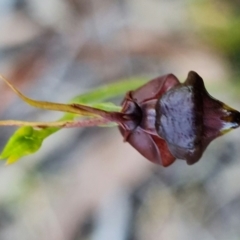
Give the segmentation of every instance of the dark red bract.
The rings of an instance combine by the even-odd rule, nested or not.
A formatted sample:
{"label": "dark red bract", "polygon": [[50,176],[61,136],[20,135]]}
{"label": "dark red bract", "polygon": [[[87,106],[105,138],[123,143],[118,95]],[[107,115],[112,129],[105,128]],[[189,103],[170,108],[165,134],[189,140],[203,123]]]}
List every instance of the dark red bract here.
{"label": "dark red bract", "polygon": [[199,160],[206,148],[212,140],[233,128],[238,128],[240,121],[240,113],[210,96],[206,90],[202,78],[195,72],[191,71],[188,75],[187,79],[184,83],[180,83],[174,75],[170,74],[156,78],[134,91],[128,92],[123,102],[122,117],[118,118],[120,132],[123,136],[125,141],[129,143],[146,158],[152,162],[165,166],[169,166],[177,159],[181,159],[186,160],[188,164],[193,164]]}

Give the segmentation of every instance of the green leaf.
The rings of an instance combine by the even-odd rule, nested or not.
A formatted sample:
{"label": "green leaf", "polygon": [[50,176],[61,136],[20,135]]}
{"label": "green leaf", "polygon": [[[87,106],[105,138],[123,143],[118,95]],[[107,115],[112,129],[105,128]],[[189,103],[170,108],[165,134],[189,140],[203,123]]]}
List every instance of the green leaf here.
{"label": "green leaf", "polygon": [[39,132],[31,127],[20,127],[9,140],[1,154],[0,158],[3,159],[8,159],[6,163],[7,164],[11,164],[15,162],[20,158],[29,154],[31,154],[35,152],[41,147],[44,137],[41,132]]}
{"label": "green leaf", "polygon": [[[48,127],[41,129],[35,129],[29,126],[25,127],[20,127],[11,137],[4,148],[0,156],[0,159],[7,159],[6,164],[10,164],[15,162],[19,160],[20,158],[30,154],[32,154],[39,150],[43,142],[47,137],[61,129],[56,127]],[[128,91],[133,90],[144,84],[144,80],[137,78],[133,78],[128,80],[123,80],[119,82],[100,87],[87,93],[77,96],[70,101],[72,103],[87,104],[90,106],[101,109],[107,111],[120,111],[121,107],[108,102],[106,104],[101,102],[112,98],[124,95]],[[80,116],[77,114],[65,113],[62,118],[57,121],[73,120]],[[103,125],[106,127],[117,126],[113,123],[111,124]]]}
{"label": "green leaf", "polygon": [[87,104],[106,101],[106,100],[120,96],[125,95],[127,91],[133,90],[139,87],[145,83],[147,79],[146,78],[142,78],[132,77],[133,78],[119,80],[119,82],[113,83],[103,86],[84,94],[82,94],[73,98],[70,102],[85,104],[86,103]]}

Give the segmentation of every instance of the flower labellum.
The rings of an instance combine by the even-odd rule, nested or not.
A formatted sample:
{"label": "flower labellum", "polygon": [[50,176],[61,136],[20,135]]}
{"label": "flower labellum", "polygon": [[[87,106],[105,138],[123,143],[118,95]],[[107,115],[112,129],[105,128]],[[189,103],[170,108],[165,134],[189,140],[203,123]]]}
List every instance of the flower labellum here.
{"label": "flower labellum", "polygon": [[156,78],[134,91],[128,92],[123,102],[123,107],[122,112],[124,115],[119,128],[124,140],[128,142],[145,157],[152,162],[165,166],[169,166],[177,159],[183,159],[190,165],[196,163],[201,157],[204,151],[211,141],[227,132],[231,129],[239,127],[240,121],[240,113],[210,96],[206,90],[202,79],[196,72],[190,71],[186,81],[182,83],[172,74]]}

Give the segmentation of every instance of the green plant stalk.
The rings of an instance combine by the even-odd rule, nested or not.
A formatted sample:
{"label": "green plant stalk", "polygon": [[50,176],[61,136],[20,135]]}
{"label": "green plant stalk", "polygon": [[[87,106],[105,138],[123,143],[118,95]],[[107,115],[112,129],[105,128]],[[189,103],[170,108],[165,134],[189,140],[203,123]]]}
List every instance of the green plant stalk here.
{"label": "green plant stalk", "polygon": [[[20,158],[27,155],[31,154],[37,151],[41,146],[44,139],[61,129],[57,127],[47,127],[40,129],[35,129],[30,126],[19,127],[11,137],[4,148],[0,156],[0,159],[7,159],[6,164],[10,164],[16,162]],[[122,108],[111,103],[100,103],[112,98],[117,97],[124,95],[127,91],[133,90],[144,84],[146,80],[137,78],[132,78],[128,80],[123,80],[119,82],[100,87],[87,93],[82,94],[73,98],[70,102],[71,103],[86,104],[90,106],[108,111],[120,111]],[[57,121],[71,121],[75,119],[80,116],[77,114],[70,113],[66,113]],[[117,125],[113,123],[111,123],[103,126],[110,127]]]}

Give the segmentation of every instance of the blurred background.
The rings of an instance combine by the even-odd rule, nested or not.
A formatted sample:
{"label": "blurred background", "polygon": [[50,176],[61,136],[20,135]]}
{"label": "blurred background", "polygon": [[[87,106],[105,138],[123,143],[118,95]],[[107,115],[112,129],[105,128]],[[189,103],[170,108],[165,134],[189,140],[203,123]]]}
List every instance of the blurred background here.
{"label": "blurred background", "polygon": [[[189,239],[220,240],[240,238],[240,166],[239,129],[211,143],[200,162],[190,167],[183,161],[177,161],[167,169],[150,163],[131,147],[122,140],[117,128],[62,129],[47,139],[39,152],[24,158],[12,166],[0,165],[0,240],[128,240]],[[173,72],[183,82],[189,70],[194,70],[202,76],[210,93],[234,108],[240,109],[240,1],[208,0],[58,0],[0,0],[0,73],[7,77],[17,87],[28,96],[37,99],[59,102],[66,102],[74,96],[104,84],[135,76],[151,78]],[[57,119],[61,114],[54,112],[43,111],[29,107],[1,82],[0,87],[0,119],[20,119],[40,121]],[[1,150],[14,131],[14,127],[1,127],[0,142]]]}

